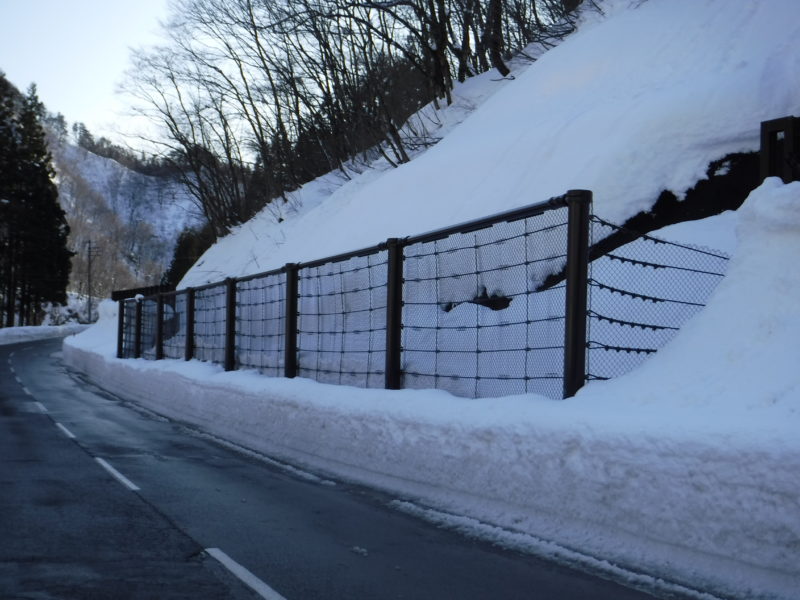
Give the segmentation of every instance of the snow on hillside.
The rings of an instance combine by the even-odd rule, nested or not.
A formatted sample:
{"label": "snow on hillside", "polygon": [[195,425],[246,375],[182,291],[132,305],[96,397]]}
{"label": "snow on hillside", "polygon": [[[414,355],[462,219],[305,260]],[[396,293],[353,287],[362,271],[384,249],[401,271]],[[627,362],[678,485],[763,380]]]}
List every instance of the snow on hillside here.
{"label": "snow on hillside", "polygon": [[455,105],[443,111],[443,140],[407,164],[393,170],[381,162],[346,183],[336,174],[324,176],[295,193],[291,204],[297,211],[278,224],[271,207],[210,249],[184,279],[181,286],[198,285],[373,245],[387,238],[414,234],[549,198],[576,187],[593,190],[596,214],[617,223],[650,206],[664,188],[680,194],[704,176],[708,163],[732,152],[757,150],[760,121],[800,112],[800,5],[794,0],[755,2],[748,0],[611,0],[601,3],[605,18],[590,11],[578,32],[528,66],[516,65],[514,81],[496,81],[497,74],[487,73],[454,90]]}
{"label": "snow on hillside", "polygon": [[[113,160],[96,155],[80,147],[65,142],[56,148],[54,155],[57,170],[62,179],[76,173],[90,186],[91,190],[105,200],[109,208],[128,226],[141,221],[148,223],[157,237],[168,244],[170,254],[164,257],[168,265],[171,258],[171,249],[180,231],[186,226],[198,222],[198,212],[185,186],[173,181],[136,173]],[[76,194],[82,192],[69,185],[59,185],[61,202],[68,210],[81,200]]]}

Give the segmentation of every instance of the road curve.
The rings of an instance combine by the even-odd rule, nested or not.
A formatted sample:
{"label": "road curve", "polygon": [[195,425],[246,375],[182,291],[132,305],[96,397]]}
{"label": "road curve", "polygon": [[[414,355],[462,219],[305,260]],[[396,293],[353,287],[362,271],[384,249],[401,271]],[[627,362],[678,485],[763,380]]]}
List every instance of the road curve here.
{"label": "road curve", "polygon": [[442,530],[390,507],[391,498],[374,491],[296,471],[253,454],[230,447],[110,395],[65,368],[60,361],[60,339],[0,347],[0,598],[147,598],[392,599],[482,599],[634,600],[654,597],[584,573]]}

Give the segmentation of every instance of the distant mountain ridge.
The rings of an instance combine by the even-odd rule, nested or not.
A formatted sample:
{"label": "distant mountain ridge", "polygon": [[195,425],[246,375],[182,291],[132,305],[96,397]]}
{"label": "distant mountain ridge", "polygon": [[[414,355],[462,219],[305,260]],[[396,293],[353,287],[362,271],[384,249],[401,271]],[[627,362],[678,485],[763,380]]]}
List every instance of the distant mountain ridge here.
{"label": "distant mountain ridge", "polygon": [[90,241],[96,250],[92,260],[92,296],[107,297],[112,290],[159,283],[162,275],[169,267],[178,236],[187,227],[199,224],[200,216],[186,187],[173,178],[144,175],[132,170],[112,159],[99,156],[71,142],[68,137],[51,131],[49,140],[59,193],[59,200],[66,213],[71,230],[69,247],[75,252],[70,283],[71,292],[87,293],[88,250]]}

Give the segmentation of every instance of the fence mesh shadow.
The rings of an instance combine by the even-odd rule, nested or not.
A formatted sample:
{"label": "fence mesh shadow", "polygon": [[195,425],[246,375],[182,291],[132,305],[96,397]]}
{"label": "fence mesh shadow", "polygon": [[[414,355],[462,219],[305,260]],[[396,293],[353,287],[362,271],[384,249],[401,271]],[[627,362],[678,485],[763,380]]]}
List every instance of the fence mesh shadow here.
{"label": "fence mesh shadow", "polygon": [[511,222],[499,222],[471,232],[454,234],[445,238],[406,246],[404,253],[404,277],[402,361],[404,387],[445,389],[459,396],[484,397],[534,392],[560,399],[562,391],[564,335],[564,285],[559,285],[535,292],[547,277],[562,270],[566,261],[567,209],[562,208]]}
{"label": "fence mesh shadow", "polygon": [[[669,341],[686,321],[701,310],[725,273],[729,259],[725,254],[696,246],[669,242],[652,236],[644,235],[590,263],[587,379],[608,379],[628,372],[639,365]],[[591,217],[592,239],[599,240],[624,229],[596,217]]]}
{"label": "fence mesh shadow", "polygon": [[371,254],[299,269],[298,274],[297,355],[299,375],[323,382],[369,387],[384,387],[386,328],[387,251],[381,250]]}

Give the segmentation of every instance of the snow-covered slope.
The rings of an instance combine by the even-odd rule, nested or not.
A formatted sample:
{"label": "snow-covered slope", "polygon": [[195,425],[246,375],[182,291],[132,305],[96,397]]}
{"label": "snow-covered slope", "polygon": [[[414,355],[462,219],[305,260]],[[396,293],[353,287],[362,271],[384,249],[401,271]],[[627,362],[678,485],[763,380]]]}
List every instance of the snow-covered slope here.
{"label": "snow-covered slope", "polygon": [[[187,188],[174,180],[144,175],[133,171],[113,160],[96,155],[78,146],[65,143],[55,148],[54,157],[59,175],[76,174],[83,178],[93,191],[105,200],[109,208],[127,225],[133,225],[140,221],[148,223],[157,237],[163,241],[174,242],[179,232],[187,225],[196,221],[197,212]],[[62,185],[59,190],[62,204],[69,206],[79,201],[70,185]]]}
{"label": "snow-covered slope", "polygon": [[98,252],[93,260],[93,294],[102,296],[115,289],[137,287],[158,283],[171,262],[176,241],[184,228],[199,222],[198,213],[185,186],[171,179],[148,176],[132,171],[114,160],[96,155],[55,135],[50,135],[50,145],[59,193],[59,200],[66,213],[70,229],[69,247],[76,252],[73,262],[69,290],[86,294],[87,268],[86,245],[90,240]]}
{"label": "snow-covered slope", "polygon": [[293,202],[298,211],[279,224],[269,209],[211,248],[183,280],[184,287],[280,267],[285,263],[314,259],[378,243],[388,237],[409,235],[549,198],[572,188],[592,189],[595,194],[595,213],[617,223],[650,206],[664,188],[680,194],[704,176],[709,162],[732,152],[758,149],[760,121],[800,112],[800,4],[794,0],[647,0],[609,0],[600,4],[606,17],[589,11],[580,30],[529,66],[517,68],[515,81],[494,81],[496,74],[487,74],[455,90],[454,122],[462,120],[436,145],[397,170],[380,163],[347,183],[330,174],[296,192]]}

